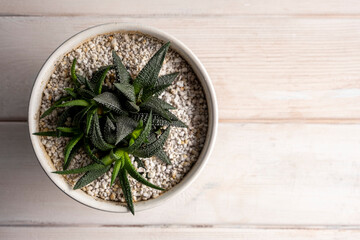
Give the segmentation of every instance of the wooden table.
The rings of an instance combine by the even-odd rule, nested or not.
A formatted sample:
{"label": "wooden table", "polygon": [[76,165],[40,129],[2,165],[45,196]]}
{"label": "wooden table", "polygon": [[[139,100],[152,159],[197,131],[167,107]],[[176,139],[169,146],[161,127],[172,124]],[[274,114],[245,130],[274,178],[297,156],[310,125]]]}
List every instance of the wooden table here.
{"label": "wooden table", "polygon": [[[191,0],[171,1],[167,0],[131,1],[102,0],[98,2],[87,0],[76,1],[0,0],[0,239],[227,239],[360,239],[360,2],[339,0],[268,1],[262,0],[197,1]],[[46,176],[40,167],[31,147],[27,129],[27,107],[31,88],[37,73],[48,56],[59,44],[77,32],[93,25],[115,21],[145,24],[159,28],[175,36],[189,46],[205,65],[214,83],[218,98],[220,117],[219,132],[215,150],[203,173],[187,191],[159,207],[133,215],[102,212],[83,206],[63,194]]]}

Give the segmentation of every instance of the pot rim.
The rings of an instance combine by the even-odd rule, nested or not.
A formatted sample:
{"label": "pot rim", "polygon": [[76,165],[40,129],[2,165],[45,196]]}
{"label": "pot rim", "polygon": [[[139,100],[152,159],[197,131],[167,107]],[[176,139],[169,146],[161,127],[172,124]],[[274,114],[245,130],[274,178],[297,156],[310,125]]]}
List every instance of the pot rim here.
{"label": "pot rim", "polygon": [[171,35],[153,27],[145,26],[136,24],[122,23],[115,22],[98,25],[88,28],[74,35],[62,43],[48,58],[43,65],[37,76],[32,88],[29,104],[28,115],[29,133],[33,149],[41,166],[47,175],[57,187],[70,197],[82,204],[95,209],[111,212],[129,212],[125,204],[108,201],[92,197],[81,190],[73,190],[63,176],[51,173],[55,169],[40,140],[39,136],[31,135],[38,130],[39,110],[43,93],[50,76],[54,72],[55,65],[64,55],[88,40],[98,35],[120,32],[139,32],[159,39],[163,41],[170,41],[172,50],[173,49],[183,57],[192,68],[201,83],[206,99],[208,107],[208,130],[205,142],[201,153],[196,162],[182,180],[172,188],[156,198],[138,202],[134,202],[136,212],[155,207],[183,191],[198,177],[206,164],[214,147],[217,132],[218,122],[218,110],[215,91],[210,78],[203,65],[193,52],[180,41]]}

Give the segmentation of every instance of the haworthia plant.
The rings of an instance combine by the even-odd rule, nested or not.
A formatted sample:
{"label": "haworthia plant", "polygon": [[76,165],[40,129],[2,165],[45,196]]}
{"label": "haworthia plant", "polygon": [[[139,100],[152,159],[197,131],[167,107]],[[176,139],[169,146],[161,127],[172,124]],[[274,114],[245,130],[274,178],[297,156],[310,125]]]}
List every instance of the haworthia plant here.
{"label": "haworthia plant", "polygon": [[[176,108],[157,97],[176,79],[178,73],[173,73],[159,77],[159,73],[170,44],[166,42],[152,57],[134,80],[114,50],[112,53],[113,65],[101,67],[88,79],[76,73],[76,60],[75,58],[70,70],[70,76],[74,86],[63,89],[68,95],[53,103],[51,107],[42,114],[41,118],[48,116],[57,108],[65,109],[59,117],[57,122],[56,131],[34,133],[34,135],[53,137],[66,137],[70,139],[65,149],[63,170],[54,172],[61,175],[74,174],[84,174],[75,184],[74,189],[80,189],[103,175],[112,168],[111,186],[118,179],[130,212],[134,214],[134,207],[130,184],[128,180],[128,174],[139,182],[154,189],[165,190],[150,182],[136,171],[129,156],[133,156],[139,167],[144,167],[142,159],[155,156],[166,164],[172,164],[163,149],[164,144],[168,137],[171,127],[185,127],[187,126],[169,111]],[[75,169],[67,169],[74,156],[81,147],[93,162],[86,166]],[[112,87],[105,87],[104,83],[109,73],[115,70],[115,81]],[[73,120],[70,126],[64,125],[69,117]]]}

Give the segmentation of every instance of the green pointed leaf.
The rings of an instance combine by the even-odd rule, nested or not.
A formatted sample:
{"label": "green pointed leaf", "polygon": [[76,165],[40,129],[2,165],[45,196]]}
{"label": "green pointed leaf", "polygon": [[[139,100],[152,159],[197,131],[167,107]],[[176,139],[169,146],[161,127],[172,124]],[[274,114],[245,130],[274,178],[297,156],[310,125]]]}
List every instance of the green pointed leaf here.
{"label": "green pointed leaf", "polygon": [[55,131],[48,131],[44,132],[38,132],[32,133],[33,135],[42,136],[50,136],[55,137],[57,136],[57,132]]}
{"label": "green pointed leaf", "polygon": [[94,105],[91,105],[83,109],[75,115],[74,119],[73,120],[73,124],[76,126],[80,125],[81,120],[82,120],[90,109],[94,107]]}
{"label": "green pointed leaf", "polygon": [[111,121],[109,117],[106,117],[106,121],[104,127],[104,137],[105,141],[111,144],[114,144],[116,141],[116,129],[115,124]]}
{"label": "green pointed leaf", "polygon": [[86,78],[80,75],[76,74],[77,78],[77,82],[78,81],[80,85],[84,85],[86,81]]}
{"label": "green pointed leaf", "polygon": [[119,114],[123,114],[127,113],[123,111],[119,100],[115,95],[109,92],[105,92],[95,97],[94,100],[100,104],[103,105],[109,109]]}
{"label": "green pointed leaf", "polygon": [[101,94],[102,90],[102,86],[107,74],[111,67],[112,66],[101,67],[97,72],[96,71],[93,75],[91,81],[95,86],[94,90],[95,94]]}
{"label": "green pointed leaf", "polygon": [[82,106],[86,107],[90,105],[90,103],[88,101],[84,100],[71,100],[73,101],[69,101],[62,104],[58,105],[58,107],[63,107],[78,106]]}
{"label": "green pointed leaf", "polygon": [[168,115],[168,111],[162,107],[162,106],[158,100],[155,100],[158,98],[154,97],[152,97],[148,99],[149,100],[145,102],[140,105],[141,110],[152,111],[157,114],[168,120],[170,120],[169,116]]}
{"label": "green pointed leaf", "polygon": [[111,165],[107,165],[109,166],[102,166],[102,168],[88,171],[78,180],[73,189],[75,189],[73,190],[79,189],[87,185],[103,175],[111,168]]}
{"label": "green pointed leaf", "polygon": [[53,110],[57,108],[57,106],[61,104],[63,101],[67,101],[67,100],[71,99],[71,96],[66,96],[59,99],[59,100],[54,102],[51,107],[44,112],[41,116],[40,119],[45,117],[52,113]]}
{"label": "green pointed leaf", "polygon": [[124,104],[124,108],[128,111],[132,113],[135,113],[140,111],[140,107],[134,102],[126,101]]}
{"label": "green pointed leaf", "polygon": [[134,81],[134,85],[135,93],[138,94],[142,88],[149,88],[154,86],[158,78],[159,73],[161,68],[166,54],[170,45],[170,41],[169,43],[164,44],[153,56],[145,66],[140,72]]}
{"label": "green pointed leaf", "polygon": [[125,169],[121,169],[119,175],[119,179],[120,183],[123,193],[125,199],[127,203],[127,205],[131,213],[134,215],[134,208],[130,184],[127,177],[127,172]]}
{"label": "green pointed leaf", "polygon": [[78,128],[68,127],[57,127],[57,131],[58,130],[65,133],[79,133],[80,130]]}
{"label": "green pointed leaf", "polygon": [[166,85],[159,85],[149,89],[145,91],[144,92],[142,98],[142,102],[146,102],[148,99],[154,95],[160,95],[164,90],[170,86],[169,84],[164,84]]}
{"label": "green pointed leaf", "polygon": [[128,83],[131,81],[131,77],[125,66],[123,64],[120,58],[116,53],[115,51],[112,51],[112,54],[114,66],[116,74],[117,80],[118,81],[121,83]]}
{"label": "green pointed leaf", "polygon": [[156,157],[166,164],[170,165],[172,164],[168,157],[164,151],[163,149],[159,149],[155,154]]}
{"label": "green pointed leaf", "polygon": [[115,144],[117,144],[130,134],[136,127],[137,126],[137,122],[130,118],[125,116],[119,116],[115,118],[116,130],[116,140]]}
{"label": "green pointed leaf", "polygon": [[136,98],[137,103],[141,103],[141,101],[143,94],[144,90],[142,87],[137,95],[137,100]]}
{"label": "green pointed leaf", "polygon": [[121,158],[116,160],[114,165],[111,179],[111,183],[110,186],[112,186],[115,180],[119,173],[123,160]]}
{"label": "green pointed leaf", "polygon": [[147,186],[158,190],[162,190],[163,191],[164,189],[153,184],[149,182],[138,173],[132,164],[130,159],[128,155],[127,154],[123,154],[125,155],[125,168],[130,175],[136,180],[141,183]]}
{"label": "green pointed leaf", "polygon": [[161,99],[157,97],[153,96],[153,97],[148,98],[149,101],[154,102],[158,105],[161,106],[162,109],[167,109],[165,110],[172,109],[176,109],[175,107]]}
{"label": "green pointed leaf", "polygon": [[155,86],[164,85],[171,85],[178,75],[180,73],[176,72],[174,73],[173,73],[161,76],[158,78],[156,83]]}
{"label": "green pointed leaf", "polygon": [[61,137],[72,137],[75,135],[72,133],[66,133],[58,131],[48,131],[46,132],[37,132],[33,133],[33,135],[42,136]]}
{"label": "green pointed leaf", "polygon": [[68,158],[66,163],[63,165],[63,169],[66,170],[68,167],[71,161],[75,156],[78,152],[81,146],[80,144],[76,144],[71,151],[71,152]]}
{"label": "green pointed leaf", "polygon": [[102,151],[106,151],[111,149],[115,147],[114,145],[109,144],[103,139],[100,127],[99,119],[98,114],[94,114],[92,127],[91,140],[92,144],[96,147]]}
{"label": "green pointed leaf", "polygon": [[59,171],[52,172],[61,175],[74,174],[78,174],[86,172],[93,170],[98,170],[104,168],[104,165],[99,164],[95,163],[94,163],[87,165],[87,166],[74,169]]}
{"label": "green pointed leaf", "polygon": [[90,81],[86,78],[85,79],[85,85],[88,89],[90,92],[95,93],[95,89],[96,87],[95,83],[94,83]]}
{"label": "green pointed leaf", "polygon": [[135,102],[136,100],[134,89],[134,86],[128,83],[114,83],[114,85],[121,93],[123,95],[130,101]]}
{"label": "green pointed leaf", "polygon": [[80,88],[78,88],[77,91],[80,96],[87,99],[91,99],[95,97],[96,95],[91,91],[86,89]]}
{"label": "green pointed leaf", "polygon": [[92,108],[92,109],[88,111],[87,116],[86,125],[86,129],[85,134],[88,135],[91,129],[93,117],[94,115],[97,111],[97,107],[96,107]]}
{"label": "green pointed leaf", "polygon": [[73,88],[64,88],[64,89],[68,94],[74,98],[78,97],[77,96],[77,94],[75,93]]}
{"label": "green pointed leaf", "polygon": [[158,139],[151,143],[137,150],[135,150],[133,154],[136,156],[144,158],[147,158],[152,156],[161,149],[163,148],[163,146],[167,139],[170,131],[170,127],[168,127],[165,131]]}
{"label": "green pointed leaf", "polygon": [[[164,118],[158,115],[154,114],[153,117],[152,123],[153,127],[171,126],[178,127],[187,128],[187,127],[182,121],[178,120],[167,120]],[[137,121],[141,120],[145,121],[148,119],[149,113],[139,113],[135,114],[132,114],[133,119]],[[172,118],[171,113],[168,113]]]}
{"label": "green pointed leaf", "polygon": [[82,132],[81,134],[78,135],[71,139],[65,148],[64,159],[64,165],[66,165],[69,159],[70,154],[75,145],[76,145],[83,136]]}
{"label": "green pointed leaf", "polygon": [[77,76],[75,71],[76,63],[77,61],[75,57],[72,63],[71,70],[71,79],[73,80],[74,84],[78,86],[79,85]]}
{"label": "green pointed leaf", "polygon": [[84,142],[84,149],[88,156],[96,163],[102,165],[104,165],[104,163],[95,155],[91,149],[89,144],[87,140],[85,141]]}
{"label": "green pointed leaf", "polygon": [[132,145],[128,147],[128,151],[131,152],[132,152],[139,148],[146,140],[149,135],[151,130],[152,120],[152,113],[151,111],[145,126],[143,130],[139,136],[135,139],[133,144]]}

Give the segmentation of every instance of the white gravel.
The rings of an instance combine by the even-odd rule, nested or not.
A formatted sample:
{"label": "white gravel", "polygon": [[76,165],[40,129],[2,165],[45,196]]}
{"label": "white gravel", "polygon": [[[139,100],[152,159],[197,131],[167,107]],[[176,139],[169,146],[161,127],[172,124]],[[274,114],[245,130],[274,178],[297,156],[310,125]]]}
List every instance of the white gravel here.
{"label": "white gravel", "polygon": [[[172,85],[160,97],[176,107],[173,113],[187,125],[189,129],[172,127],[169,137],[165,145],[165,151],[173,165],[166,165],[156,158],[143,159],[146,169],[138,168],[139,172],[151,182],[168,190],[179,183],[197,160],[201,152],[206,136],[208,124],[208,112],[205,97],[201,86],[196,76],[191,68],[181,56],[174,51],[170,49],[165,59],[160,75],[176,72],[180,73]],[[49,80],[43,95],[40,114],[50,107],[53,101],[58,100],[64,93],[63,89],[71,85],[69,73],[71,63],[76,56],[77,60],[77,72],[88,77],[101,66],[112,64],[111,51],[115,50],[133,77],[141,70],[150,58],[163,43],[159,40],[139,33],[126,32],[101,35],[91,39],[67,54],[56,64],[54,72]],[[81,189],[92,196],[106,200],[125,202],[121,189],[117,182],[110,188],[111,169],[108,173]],[[42,137],[42,142],[47,153],[57,169],[62,170],[64,151],[68,139],[62,138]],[[142,201],[159,196],[162,192],[142,185],[130,177],[134,201]],[[56,120],[62,109],[54,111],[51,115],[39,121],[39,127],[41,131],[54,130],[56,126]],[[69,169],[83,166],[92,162],[81,149],[70,164]],[[66,175],[66,179],[72,186],[81,175]],[[104,84],[111,85],[112,73],[106,80]],[[134,166],[138,167],[135,161]],[[69,124],[72,119],[68,119]]]}

